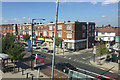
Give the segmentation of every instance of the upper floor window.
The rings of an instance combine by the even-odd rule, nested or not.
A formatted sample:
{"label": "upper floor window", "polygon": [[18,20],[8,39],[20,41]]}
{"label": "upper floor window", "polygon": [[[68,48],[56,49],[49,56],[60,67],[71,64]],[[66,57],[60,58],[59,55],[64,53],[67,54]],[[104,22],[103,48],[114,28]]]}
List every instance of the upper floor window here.
{"label": "upper floor window", "polygon": [[51,33],[53,32],[49,32],[49,35],[51,38],[53,34]]}
{"label": "upper floor window", "polygon": [[67,30],[72,30],[72,25],[67,25]]}
{"label": "upper floor window", "polygon": [[91,25],[89,25],[89,29],[91,32]]}
{"label": "upper floor window", "polygon": [[84,25],[82,25],[82,29],[85,30],[86,28],[86,26]]}
{"label": "upper floor window", "polygon": [[83,33],[82,37],[85,38],[85,33]]}
{"label": "upper floor window", "polygon": [[25,27],[23,25],[23,30],[25,30]]}
{"label": "upper floor window", "polygon": [[58,30],[62,30],[62,25],[58,25]]}
{"label": "upper floor window", "polygon": [[62,37],[62,32],[58,32],[58,37]]}
{"label": "upper floor window", "polygon": [[52,26],[49,26],[49,30],[52,30]]}
{"label": "upper floor window", "polygon": [[31,29],[31,26],[29,26],[29,29]]}
{"label": "upper floor window", "polygon": [[94,25],[92,25],[92,29],[95,29]]}
{"label": "upper floor window", "polygon": [[67,38],[72,38],[72,33],[65,33],[67,34]]}

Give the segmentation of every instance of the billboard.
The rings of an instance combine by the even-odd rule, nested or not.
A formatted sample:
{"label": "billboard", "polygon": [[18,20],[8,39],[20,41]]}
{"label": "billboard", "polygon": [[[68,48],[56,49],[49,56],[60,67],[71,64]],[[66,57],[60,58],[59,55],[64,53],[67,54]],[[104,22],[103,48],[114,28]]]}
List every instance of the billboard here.
{"label": "billboard", "polygon": [[43,57],[36,57],[34,61],[34,67],[38,67],[44,65],[45,64],[44,61],[45,58]]}

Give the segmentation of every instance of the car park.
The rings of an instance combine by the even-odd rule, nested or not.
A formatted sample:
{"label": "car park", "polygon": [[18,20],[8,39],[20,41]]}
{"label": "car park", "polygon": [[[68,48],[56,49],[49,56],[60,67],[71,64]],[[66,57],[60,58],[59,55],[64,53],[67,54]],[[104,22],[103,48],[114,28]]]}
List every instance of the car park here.
{"label": "car park", "polygon": [[68,73],[70,69],[71,70],[77,70],[75,67],[68,63],[59,63],[55,65],[55,68],[64,72],[64,73]]}
{"label": "car park", "polygon": [[47,48],[42,48],[41,51],[44,52],[48,53],[49,51],[49,49]]}

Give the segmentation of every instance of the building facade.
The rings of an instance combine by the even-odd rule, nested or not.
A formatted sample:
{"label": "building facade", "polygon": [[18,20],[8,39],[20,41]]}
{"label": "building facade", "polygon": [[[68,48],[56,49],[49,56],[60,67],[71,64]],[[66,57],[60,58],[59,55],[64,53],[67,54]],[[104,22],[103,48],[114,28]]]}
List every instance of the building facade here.
{"label": "building facade", "polygon": [[115,48],[120,49],[120,28],[118,28],[116,29],[115,38]]}
{"label": "building facade", "polygon": [[105,27],[100,28],[102,27],[98,28],[98,26],[95,30],[95,39],[96,41],[100,41],[100,39],[106,42],[111,42],[115,40],[115,29],[109,25]]}
{"label": "building facade", "polygon": [[[56,36],[62,39],[64,43],[65,44],[61,44],[64,45],[66,49],[79,50],[85,48],[87,48],[92,47],[92,43],[94,43],[95,31],[95,23],[91,22],[79,22],[77,21],[73,22],[67,21],[69,22],[58,22],[57,31]],[[40,37],[49,39],[53,39],[54,37],[55,23],[51,22],[49,23],[34,23],[33,28],[33,32],[35,37]],[[18,25],[14,24],[16,25],[12,25],[11,34],[13,31],[13,34],[20,35],[26,35],[27,32],[31,37],[32,33],[32,29],[31,24],[26,24],[26,23],[24,24]]]}

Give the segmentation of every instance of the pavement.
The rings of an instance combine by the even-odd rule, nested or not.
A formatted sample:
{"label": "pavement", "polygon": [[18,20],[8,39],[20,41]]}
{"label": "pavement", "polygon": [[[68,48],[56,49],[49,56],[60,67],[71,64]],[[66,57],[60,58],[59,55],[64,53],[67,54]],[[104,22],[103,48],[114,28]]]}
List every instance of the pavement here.
{"label": "pavement", "polygon": [[[111,61],[110,62],[106,62],[105,58],[106,59],[106,55],[101,56],[101,58],[103,58],[103,60],[101,60],[101,63],[99,59],[100,59],[100,57],[96,57],[95,61],[93,59],[90,60],[91,65],[95,66],[94,66],[103,70],[108,70],[111,69],[109,72],[111,72],[111,73],[117,73],[117,74],[120,74],[118,70],[118,67],[119,67],[118,63],[112,62]],[[112,69],[111,68],[112,68]]]}
{"label": "pavement", "polygon": [[[19,68],[19,72],[17,67],[16,69],[15,67],[15,72],[11,71],[10,71],[3,73],[0,69],[0,74],[3,74],[1,75],[0,76],[0,80],[2,77],[2,80],[7,80],[8,78],[11,79],[12,78],[17,79],[15,78],[19,79],[17,78],[22,79],[24,79],[22,78],[27,79],[26,76],[27,78],[27,72],[28,74],[28,78],[32,78],[32,74],[33,74],[33,78],[36,78],[37,80],[38,76],[38,71],[36,70],[31,70],[30,68],[24,69],[23,75],[22,72],[22,68]],[[39,77],[41,80],[46,78],[49,79],[49,77],[44,74],[40,72],[40,76]],[[13,63],[9,63],[8,61],[8,66],[13,66]]]}
{"label": "pavement", "polygon": [[[90,61],[91,65],[104,70],[107,70],[112,69],[108,72],[117,73],[118,73],[118,63],[110,62],[106,62],[105,59],[101,60],[102,64],[101,65],[98,59],[100,59],[99,55],[98,57],[97,55],[95,62],[94,62],[92,58]],[[21,71],[23,70],[21,68],[20,71],[15,73],[11,72],[4,73],[0,71],[0,75],[1,73],[2,74],[2,78],[24,78],[25,80],[27,72],[30,74],[28,74],[29,78],[31,78],[31,74],[35,75],[34,76],[34,78],[38,78],[38,71],[37,70],[33,70],[33,71],[29,68],[27,69],[25,69],[24,74],[23,76]],[[75,51],[75,52],[64,49],[64,50],[60,48],[56,48],[56,54],[55,52],[56,56],[69,56],[81,54],[89,52],[93,50],[92,48],[88,49],[81,50],[79,51]],[[51,78],[49,76],[44,74],[45,73],[40,72],[40,77],[41,79],[48,78],[46,79]],[[49,50],[53,49],[53,47],[48,45],[46,46],[42,46],[42,48],[45,47],[51,49]],[[104,58],[102,57],[106,58],[106,55],[104,55],[100,57]],[[41,51],[38,49],[34,50],[37,51]],[[52,55],[52,53],[47,53],[50,54]],[[1,75],[0,76],[1,79]],[[112,68],[113,67],[115,68]]]}

